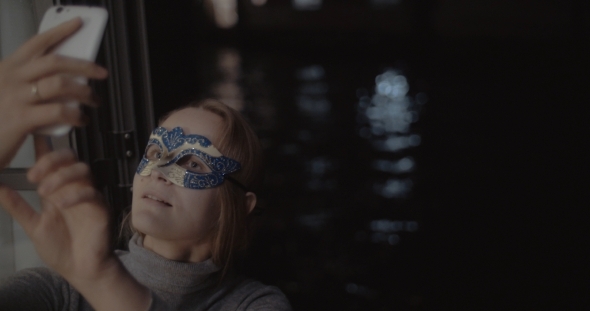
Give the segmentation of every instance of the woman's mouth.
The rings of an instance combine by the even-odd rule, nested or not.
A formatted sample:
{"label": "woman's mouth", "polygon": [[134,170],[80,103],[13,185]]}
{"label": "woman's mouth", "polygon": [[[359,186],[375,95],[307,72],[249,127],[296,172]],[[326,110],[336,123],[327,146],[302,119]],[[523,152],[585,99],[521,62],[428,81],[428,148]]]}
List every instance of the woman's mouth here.
{"label": "woman's mouth", "polygon": [[159,202],[168,206],[172,206],[172,205],[165,201],[155,196],[151,195],[147,194],[149,195],[145,195],[144,198],[146,198]]}

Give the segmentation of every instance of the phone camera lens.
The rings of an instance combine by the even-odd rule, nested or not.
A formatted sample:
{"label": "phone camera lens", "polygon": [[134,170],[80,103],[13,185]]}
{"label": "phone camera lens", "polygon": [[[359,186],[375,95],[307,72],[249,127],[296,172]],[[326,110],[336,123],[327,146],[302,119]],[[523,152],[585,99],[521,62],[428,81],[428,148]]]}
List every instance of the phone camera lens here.
{"label": "phone camera lens", "polygon": [[63,11],[63,7],[58,7],[56,11],[58,13],[62,12]]}

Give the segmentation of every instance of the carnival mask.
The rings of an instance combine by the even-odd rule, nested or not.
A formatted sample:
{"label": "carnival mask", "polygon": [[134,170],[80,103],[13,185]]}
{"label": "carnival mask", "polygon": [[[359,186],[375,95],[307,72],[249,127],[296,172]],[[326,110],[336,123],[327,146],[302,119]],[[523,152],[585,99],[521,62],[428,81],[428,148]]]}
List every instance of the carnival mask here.
{"label": "carnival mask", "polygon": [[241,169],[240,163],[230,158],[223,156],[212,144],[210,140],[203,136],[197,135],[185,135],[179,126],[169,131],[162,127],[157,127],[151,134],[143,157],[136,171],[140,176],[150,176],[153,170],[159,170],[167,180],[179,186],[191,189],[206,189],[216,187],[223,183],[226,178],[237,183],[234,179],[226,175]]}

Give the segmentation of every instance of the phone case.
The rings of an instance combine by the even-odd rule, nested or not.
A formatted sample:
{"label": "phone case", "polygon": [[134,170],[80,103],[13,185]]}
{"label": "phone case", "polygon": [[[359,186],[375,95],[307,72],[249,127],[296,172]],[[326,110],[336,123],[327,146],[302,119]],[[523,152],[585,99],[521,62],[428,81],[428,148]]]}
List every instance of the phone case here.
{"label": "phone case", "polygon": [[[82,19],[83,24],[79,30],[57,46],[53,52],[62,55],[91,61],[95,61],[107,22],[108,16],[107,10],[101,7],[77,6],[53,6],[47,10],[40,24],[38,33],[44,32],[58,25],[77,17]],[[60,136],[70,132],[71,125],[57,125],[40,129],[37,133],[47,135]],[[80,106],[77,101],[71,101],[64,104],[76,107]],[[77,81],[85,85],[88,80],[84,77],[78,77]]]}

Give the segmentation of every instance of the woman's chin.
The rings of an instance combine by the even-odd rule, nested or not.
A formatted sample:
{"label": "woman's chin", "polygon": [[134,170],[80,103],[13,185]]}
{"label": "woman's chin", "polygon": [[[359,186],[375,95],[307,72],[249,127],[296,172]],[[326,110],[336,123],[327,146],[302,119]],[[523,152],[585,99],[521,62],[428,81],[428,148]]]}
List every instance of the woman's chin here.
{"label": "woman's chin", "polygon": [[132,213],[132,224],[135,229],[145,235],[148,235],[156,237],[159,236],[165,236],[167,231],[165,225],[163,224],[161,219],[159,219],[150,213],[142,212]]}

